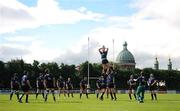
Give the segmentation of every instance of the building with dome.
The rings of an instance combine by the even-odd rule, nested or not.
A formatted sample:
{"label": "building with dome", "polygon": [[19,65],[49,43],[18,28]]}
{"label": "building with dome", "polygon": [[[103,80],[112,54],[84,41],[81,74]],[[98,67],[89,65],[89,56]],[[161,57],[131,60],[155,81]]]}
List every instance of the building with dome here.
{"label": "building with dome", "polygon": [[118,68],[122,69],[120,70],[124,70],[133,71],[135,69],[135,65],[136,65],[134,57],[132,53],[127,49],[127,45],[128,45],[126,41],[123,45],[123,49],[118,55],[116,59],[117,64]]}

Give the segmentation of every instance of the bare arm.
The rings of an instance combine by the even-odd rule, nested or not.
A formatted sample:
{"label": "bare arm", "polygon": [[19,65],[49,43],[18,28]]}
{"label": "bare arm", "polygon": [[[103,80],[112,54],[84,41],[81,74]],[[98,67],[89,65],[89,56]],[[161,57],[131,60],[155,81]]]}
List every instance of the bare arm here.
{"label": "bare arm", "polygon": [[106,48],[106,52],[108,52],[109,48]]}
{"label": "bare arm", "polygon": [[103,48],[99,48],[99,53],[101,53],[101,49]]}

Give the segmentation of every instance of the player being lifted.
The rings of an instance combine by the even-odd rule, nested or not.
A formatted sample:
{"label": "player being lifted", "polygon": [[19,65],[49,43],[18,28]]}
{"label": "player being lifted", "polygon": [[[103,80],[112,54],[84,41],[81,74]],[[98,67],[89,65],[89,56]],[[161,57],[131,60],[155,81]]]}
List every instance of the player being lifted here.
{"label": "player being lifted", "polygon": [[19,101],[21,103],[22,103],[22,99],[25,94],[26,96],[26,103],[28,103],[29,92],[29,88],[30,90],[32,88],[30,84],[29,77],[29,73],[26,71],[24,71],[24,74],[22,78],[21,83],[23,93],[20,98]]}
{"label": "player being lifted", "polygon": [[[153,74],[150,74],[150,78],[148,80],[147,84],[148,84],[151,95],[151,99],[154,100],[155,97],[155,101],[156,99],[157,101],[156,89],[157,91],[157,80],[155,79]],[[154,96],[154,97],[153,97],[153,96]]]}
{"label": "player being lifted", "polygon": [[69,97],[70,92],[72,97],[73,97],[73,85],[71,81],[71,78],[69,76],[68,79],[66,83],[66,87],[68,96]]}
{"label": "player being lifted", "polygon": [[108,48],[105,48],[104,44],[102,47],[102,48],[99,49],[99,52],[101,55],[102,62],[103,72],[105,72],[105,70],[109,70],[109,63],[107,59]]}
{"label": "player being lifted", "polygon": [[138,86],[137,89],[136,93],[137,95],[137,99],[139,103],[143,103],[144,101],[145,85],[146,83],[145,78],[143,73],[145,72],[141,71],[140,75],[137,79]]}
{"label": "player being lifted", "polygon": [[39,93],[41,93],[43,98],[44,98],[44,86],[43,81],[44,83],[44,77],[43,73],[39,73],[39,76],[36,81],[37,92],[36,93],[36,100],[37,98]]}
{"label": "player being lifted", "polygon": [[14,93],[17,95],[17,99],[19,100],[19,91],[20,85],[17,75],[17,73],[14,73],[13,77],[11,79],[11,84],[10,82],[11,88],[10,100],[11,100]]}
{"label": "player being lifted", "polygon": [[54,101],[56,101],[55,96],[54,87],[55,89],[55,80],[54,76],[50,73],[49,74],[49,70],[47,68],[45,71],[44,84],[44,86],[46,90],[45,101],[46,102],[48,98],[48,95],[50,92],[51,91]]}
{"label": "player being lifted", "polygon": [[59,77],[56,83],[59,91],[59,96],[60,98],[60,94],[63,93],[64,95],[65,96],[66,96],[65,91],[65,81],[62,76],[59,76]]}
{"label": "player being lifted", "polygon": [[136,93],[135,95],[136,87],[136,82],[133,75],[130,75],[130,78],[127,83],[129,86],[128,92],[129,96],[129,99],[132,100],[132,98],[131,94],[133,94],[135,99],[136,99]]}
{"label": "player being lifted", "polygon": [[87,86],[87,82],[85,76],[80,82],[80,100],[82,96],[82,94],[86,94],[87,99],[88,99]]}
{"label": "player being lifted", "polygon": [[[109,89],[109,92],[111,96],[111,100],[114,100],[112,99],[116,100],[117,99],[116,95],[115,86],[115,81],[113,69],[111,66],[110,68],[107,72],[106,84],[106,88]],[[114,98],[113,96],[114,94]]]}

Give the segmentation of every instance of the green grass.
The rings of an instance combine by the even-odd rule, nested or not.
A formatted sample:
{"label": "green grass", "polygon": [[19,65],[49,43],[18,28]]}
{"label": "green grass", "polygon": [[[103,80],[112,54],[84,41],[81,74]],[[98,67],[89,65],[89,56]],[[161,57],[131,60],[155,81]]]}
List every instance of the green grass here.
{"label": "green grass", "polygon": [[49,95],[49,101],[45,103],[42,99],[41,95],[39,95],[38,100],[35,99],[35,95],[30,95],[29,103],[18,103],[14,94],[13,99],[14,100],[10,101],[9,100],[9,95],[2,95],[1,93],[0,98],[0,111],[180,111],[180,95],[178,94],[159,94],[158,97],[158,101],[151,101],[150,99],[150,95],[148,94],[145,95],[145,99],[144,103],[141,104],[134,100],[130,101],[127,94],[118,94],[118,100],[116,101],[112,101],[109,99],[104,99],[104,101],[97,100],[95,95],[94,94],[90,95],[89,99],[86,99],[84,94],[82,99],[80,101],[79,96],[79,94],[76,94],[74,98],[64,98],[64,96],[62,96],[59,100],[58,95],[56,95],[57,99],[57,102],[54,102],[51,95]]}

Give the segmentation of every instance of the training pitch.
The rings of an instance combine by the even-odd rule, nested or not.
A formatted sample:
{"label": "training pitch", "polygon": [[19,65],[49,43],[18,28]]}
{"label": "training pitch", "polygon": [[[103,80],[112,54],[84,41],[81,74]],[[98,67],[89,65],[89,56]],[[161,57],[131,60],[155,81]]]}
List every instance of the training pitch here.
{"label": "training pitch", "polygon": [[146,94],[144,103],[139,103],[135,100],[129,100],[127,94],[118,94],[117,97],[118,97],[117,101],[111,101],[110,99],[106,99],[106,94],[104,97],[104,101],[101,101],[96,99],[96,95],[94,94],[89,95],[89,99],[86,99],[85,95],[83,95],[82,99],[79,99],[79,94],[75,94],[73,98],[63,97],[65,96],[61,95],[60,99],[58,95],[56,95],[57,102],[53,102],[52,95],[49,95],[49,98],[47,102],[44,102],[41,95],[39,95],[37,100],[35,99],[35,95],[30,95],[29,99],[29,103],[24,103],[24,99],[22,103],[18,103],[16,97],[16,95],[13,95],[13,100],[9,102],[9,95],[5,94],[6,95],[1,94],[0,97],[0,111],[180,111],[180,94],[159,94],[158,96],[158,100],[156,101],[152,101],[149,94]]}

